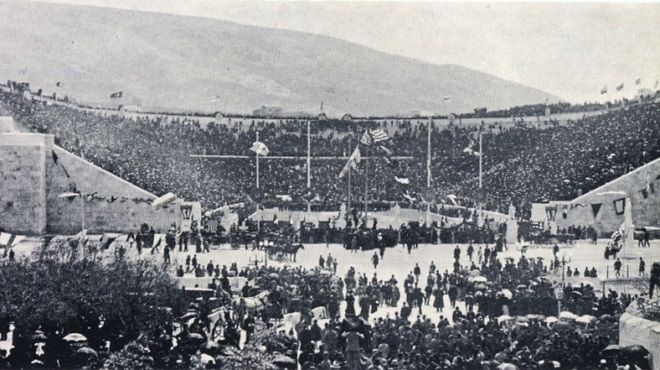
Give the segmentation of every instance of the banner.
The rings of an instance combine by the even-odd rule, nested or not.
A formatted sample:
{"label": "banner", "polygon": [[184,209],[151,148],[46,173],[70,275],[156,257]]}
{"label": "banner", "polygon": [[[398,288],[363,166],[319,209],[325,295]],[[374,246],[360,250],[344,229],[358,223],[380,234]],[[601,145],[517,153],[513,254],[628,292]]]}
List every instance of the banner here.
{"label": "banner", "polygon": [[618,215],[620,215],[624,213],[626,204],[625,203],[625,198],[621,198],[613,201],[615,212]]}
{"label": "banner", "polygon": [[591,204],[592,211],[594,218],[597,218],[597,216],[601,207],[602,203],[595,203]]}
{"label": "banner", "polygon": [[192,227],[193,222],[200,223],[201,219],[201,202],[182,202],[178,204],[177,211],[177,225],[181,232],[190,232]]}
{"label": "banner", "polygon": [[546,206],[546,211],[547,217],[549,221],[555,221],[556,212],[557,210],[556,206],[548,206],[547,208]]}

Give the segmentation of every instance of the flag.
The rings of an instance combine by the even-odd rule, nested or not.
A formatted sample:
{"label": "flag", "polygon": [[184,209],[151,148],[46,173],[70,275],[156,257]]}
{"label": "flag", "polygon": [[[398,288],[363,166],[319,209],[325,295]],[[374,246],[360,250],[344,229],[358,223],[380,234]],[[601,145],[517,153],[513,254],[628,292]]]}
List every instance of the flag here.
{"label": "flag", "polygon": [[357,167],[361,160],[361,154],[358,145],[355,149],[349,158],[346,164],[340,173],[338,177],[341,178],[345,176],[348,172],[352,170],[357,171]]}
{"label": "flag", "polygon": [[452,101],[452,97],[450,96],[444,96],[443,99],[444,102],[450,102]]}
{"label": "flag", "polygon": [[639,77],[635,79],[635,83],[636,85],[640,85],[641,83],[641,77],[640,79]]}
{"label": "flag", "polygon": [[390,139],[388,135],[384,130],[380,129],[375,129],[371,130],[367,130],[362,136],[360,140],[361,143],[369,146],[373,144],[389,140]]}
{"label": "flag", "polygon": [[394,177],[396,182],[401,184],[406,185],[410,184],[409,178],[406,176],[402,176],[400,177],[395,175],[395,177]]}
{"label": "flag", "polygon": [[609,91],[608,90],[606,86],[602,88],[601,88],[600,92],[601,94],[605,94]]}
{"label": "flag", "polygon": [[112,93],[110,96],[110,98],[122,98],[123,96],[123,91],[119,91],[119,92]]}
{"label": "flag", "polygon": [[623,90],[624,86],[623,82],[622,84],[621,84],[617,86],[616,85],[616,90],[619,91]]}
{"label": "flag", "polygon": [[259,141],[255,141],[250,149],[252,151],[261,156],[267,156],[269,153],[267,146],[263,143]]}

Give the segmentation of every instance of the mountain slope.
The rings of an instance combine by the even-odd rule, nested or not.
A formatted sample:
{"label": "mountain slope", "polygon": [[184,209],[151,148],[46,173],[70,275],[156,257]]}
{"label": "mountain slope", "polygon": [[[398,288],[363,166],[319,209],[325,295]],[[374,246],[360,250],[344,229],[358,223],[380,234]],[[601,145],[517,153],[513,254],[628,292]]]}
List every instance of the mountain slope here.
{"label": "mountain slope", "polygon": [[[372,49],[329,37],[289,31],[248,26],[217,20],[103,8],[16,2],[0,2],[0,51],[0,78],[27,81],[49,93],[53,91],[89,102],[110,103],[109,93],[124,90],[123,104],[139,103],[144,106],[234,112],[249,112],[262,105],[279,105],[290,111],[303,110],[316,113],[322,100],[327,112],[337,115],[346,112],[359,115],[378,115],[404,113],[419,110],[440,112],[453,111],[471,111],[474,107],[504,108],[519,104],[543,102],[547,98],[554,102],[559,99],[541,91],[500,79],[491,75],[454,65],[436,65],[376,51]],[[452,103],[443,103],[443,96],[452,96]],[[56,81],[61,81],[61,88],[55,88]]]}

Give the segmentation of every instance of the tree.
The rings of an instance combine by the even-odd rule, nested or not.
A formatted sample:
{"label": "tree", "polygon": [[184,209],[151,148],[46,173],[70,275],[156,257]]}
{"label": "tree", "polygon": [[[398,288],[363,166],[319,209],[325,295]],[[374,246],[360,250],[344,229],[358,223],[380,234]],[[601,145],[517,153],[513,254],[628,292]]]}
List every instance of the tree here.
{"label": "tree", "polygon": [[16,354],[25,357],[15,359],[17,365],[28,362],[31,351],[29,340],[36,330],[40,329],[52,342],[50,349],[56,349],[56,356],[64,356],[59,350],[68,348],[68,344],[61,341],[62,336],[74,332],[80,333],[87,337],[89,346],[95,349],[103,347],[106,341],[110,342],[111,350],[118,349],[142,334],[156,333],[171,323],[172,315],[182,313],[183,297],[166,268],[149,261],[141,260],[134,261],[118,256],[94,259],[80,258],[77,247],[64,242],[45,245],[30,258],[0,265],[0,323],[11,321],[15,322]]}

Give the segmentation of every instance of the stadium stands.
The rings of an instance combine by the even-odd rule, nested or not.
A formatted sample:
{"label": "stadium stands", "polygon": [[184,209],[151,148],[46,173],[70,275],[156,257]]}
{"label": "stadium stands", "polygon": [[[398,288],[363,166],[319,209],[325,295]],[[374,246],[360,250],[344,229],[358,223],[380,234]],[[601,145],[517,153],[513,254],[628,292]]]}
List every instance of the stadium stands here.
{"label": "stadium stands", "polygon": [[[280,125],[256,121],[250,124],[230,125],[210,124],[203,130],[195,120],[162,122],[158,119],[125,118],[120,116],[102,116],[65,106],[45,104],[5,90],[0,95],[0,102],[22,128],[30,131],[55,134],[58,145],[158,195],[171,191],[187,199],[199,199],[207,209],[241,201],[262,201],[260,193],[254,190],[255,164],[251,159],[190,158],[192,154],[249,154],[256,130],[260,130],[260,141],[266,143],[272,155],[306,156],[307,143],[305,122],[292,119]],[[587,116],[565,125],[550,121],[514,126],[490,125],[483,127],[484,188],[487,195],[487,208],[505,213],[511,203],[528,216],[532,202],[542,199],[571,199],[660,156],[660,107],[657,103],[648,102],[628,106],[601,115]],[[412,156],[414,160],[401,162],[398,170],[393,170],[381,159],[370,161],[370,200],[409,202],[402,194],[414,194],[425,186],[427,128],[393,121],[371,122],[387,130],[392,136],[389,146],[395,155]],[[275,199],[275,195],[288,194],[298,201],[307,194],[318,195],[317,202],[336,210],[346,195],[346,180],[336,179],[346,160],[312,160],[312,188],[307,190],[305,160],[278,160],[265,158],[260,161],[261,188],[268,190],[263,200]],[[433,186],[440,195],[454,194],[474,197],[477,193],[478,158],[464,153],[463,149],[471,144],[478,128],[454,124],[442,129],[434,128],[432,132],[432,162]],[[357,142],[365,123],[331,121],[312,125],[312,156],[348,155]],[[364,176],[357,175],[352,178],[354,201],[361,201]],[[394,174],[406,173],[412,184],[402,185],[394,181]]]}

